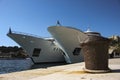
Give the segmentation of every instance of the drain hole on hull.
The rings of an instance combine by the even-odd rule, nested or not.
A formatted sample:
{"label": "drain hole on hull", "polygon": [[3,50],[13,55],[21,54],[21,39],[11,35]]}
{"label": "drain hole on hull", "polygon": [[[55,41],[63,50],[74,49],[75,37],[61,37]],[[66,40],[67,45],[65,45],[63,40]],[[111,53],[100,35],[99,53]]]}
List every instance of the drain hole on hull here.
{"label": "drain hole on hull", "polygon": [[78,56],[76,55],[80,55],[81,48],[78,47],[74,49],[73,54],[73,55]]}
{"label": "drain hole on hull", "polygon": [[33,55],[31,56],[35,57],[39,57],[41,50],[40,48],[34,48],[33,53]]}

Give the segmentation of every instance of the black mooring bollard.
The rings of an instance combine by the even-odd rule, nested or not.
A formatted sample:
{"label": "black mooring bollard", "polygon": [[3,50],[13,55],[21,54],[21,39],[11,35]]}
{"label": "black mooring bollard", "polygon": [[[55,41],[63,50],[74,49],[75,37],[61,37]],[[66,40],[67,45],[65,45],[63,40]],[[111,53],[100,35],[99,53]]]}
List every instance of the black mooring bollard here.
{"label": "black mooring bollard", "polygon": [[101,36],[96,35],[98,36],[94,35],[88,35],[88,38],[82,43],[81,44],[81,45],[83,52],[85,64],[85,71],[90,72],[107,72],[111,70],[108,68],[108,51],[110,40],[107,38],[105,38]]}

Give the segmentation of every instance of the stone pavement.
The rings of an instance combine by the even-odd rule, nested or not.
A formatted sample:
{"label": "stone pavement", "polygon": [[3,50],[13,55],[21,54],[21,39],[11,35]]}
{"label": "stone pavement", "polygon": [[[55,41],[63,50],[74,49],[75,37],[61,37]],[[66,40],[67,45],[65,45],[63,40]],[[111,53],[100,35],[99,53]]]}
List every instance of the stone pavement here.
{"label": "stone pavement", "polygon": [[69,67],[66,69],[55,73],[39,77],[31,79],[29,80],[120,80],[120,64],[115,64],[115,61],[113,65],[111,61],[111,65],[110,63],[109,67],[111,70],[111,72],[107,73],[86,73],[83,68],[84,68],[84,64],[85,63],[80,63],[83,64],[81,67],[79,63],[78,63],[75,65],[70,65],[75,67]]}

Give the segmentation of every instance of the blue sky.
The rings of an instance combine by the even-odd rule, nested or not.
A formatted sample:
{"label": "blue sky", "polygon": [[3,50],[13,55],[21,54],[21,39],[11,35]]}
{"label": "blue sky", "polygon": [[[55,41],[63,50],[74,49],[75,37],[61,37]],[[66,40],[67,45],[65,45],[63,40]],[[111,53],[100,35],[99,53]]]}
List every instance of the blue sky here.
{"label": "blue sky", "polygon": [[8,31],[9,27],[11,27],[13,31],[17,31],[22,32],[33,34],[43,37],[49,37],[51,36],[47,30],[48,27],[52,25],[56,25],[56,21],[59,20],[62,25],[65,26],[71,26],[85,31],[89,26],[92,31],[96,31],[101,33],[102,35],[106,37],[110,37],[112,35],[120,35],[119,30],[120,32],[120,0],[0,0],[0,46],[4,45],[5,46],[14,46],[18,45],[13,40],[6,36],[6,35]]}

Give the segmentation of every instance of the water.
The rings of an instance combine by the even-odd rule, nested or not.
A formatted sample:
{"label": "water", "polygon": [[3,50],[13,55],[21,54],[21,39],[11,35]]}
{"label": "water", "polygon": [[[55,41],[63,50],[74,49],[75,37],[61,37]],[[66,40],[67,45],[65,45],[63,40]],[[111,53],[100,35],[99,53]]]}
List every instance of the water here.
{"label": "water", "polygon": [[25,70],[30,69],[33,64],[33,63],[30,58],[26,58],[28,59],[7,59],[9,60],[5,59],[0,59],[0,74],[8,73],[13,72]]}
{"label": "water", "polygon": [[0,74],[3,74],[8,73],[21,71],[30,69],[43,68],[51,67],[52,66],[64,65],[67,63],[62,62],[64,63],[45,63],[37,64],[33,64],[32,60],[29,58],[25,59],[0,59]]}

